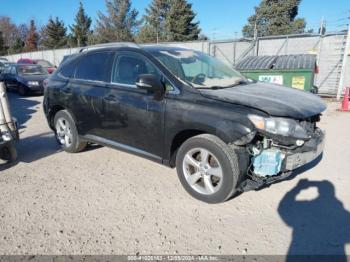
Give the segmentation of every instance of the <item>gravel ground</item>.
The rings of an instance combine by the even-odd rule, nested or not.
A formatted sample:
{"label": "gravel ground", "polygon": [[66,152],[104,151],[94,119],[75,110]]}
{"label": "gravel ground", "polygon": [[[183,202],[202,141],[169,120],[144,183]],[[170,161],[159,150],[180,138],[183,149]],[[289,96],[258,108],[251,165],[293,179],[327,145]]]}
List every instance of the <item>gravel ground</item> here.
{"label": "gravel ground", "polygon": [[12,166],[0,165],[0,186],[1,190],[0,207],[0,254],[213,254],[285,254],[289,253],[350,254],[350,157],[349,146],[350,114],[334,111],[338,104],[330,103],[320,125],[327,131],[326,149],[322,159],[318,165],[308,166],[309,170],[297,173],[294,179],[275,184],[263,190],[245,193],[223,204],[209,205],[191,198],[182,188],[174,170],[126,153],[103,147],[92,147],[80,154],[69,154],[61,151],[46,123],[42,109],[42,97],[21,98],[10,93],[12,110],[21,123],[21,139],[17,146],[20,161]]}

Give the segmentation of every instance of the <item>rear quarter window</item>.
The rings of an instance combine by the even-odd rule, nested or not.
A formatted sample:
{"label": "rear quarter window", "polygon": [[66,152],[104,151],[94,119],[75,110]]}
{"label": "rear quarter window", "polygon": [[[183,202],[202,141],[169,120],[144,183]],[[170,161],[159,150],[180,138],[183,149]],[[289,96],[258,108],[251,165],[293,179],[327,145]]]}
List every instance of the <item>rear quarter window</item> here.
{"label": "rear quarter window", "polygon": [[68,62],[68,61],[62,65],[61,69],[60,69],[58,74],[66,78],[72,78],[74,76],[77,62],[74,60]]}

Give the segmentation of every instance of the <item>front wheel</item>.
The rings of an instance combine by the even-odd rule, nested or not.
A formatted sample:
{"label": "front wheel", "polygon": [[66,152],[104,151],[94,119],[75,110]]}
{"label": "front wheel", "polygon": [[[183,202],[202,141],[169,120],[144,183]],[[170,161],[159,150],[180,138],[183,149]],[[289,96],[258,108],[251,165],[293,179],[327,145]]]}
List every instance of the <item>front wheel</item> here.
{"label": "front wheel", "polygon": [[239,157],[235,150],[217,137],[209,134],[206,134],[193,137],[184,142],[178,151],[176,161],[177,172],[180,180],[186,191],[196,199],[209,203],[218,203],[226,201],[235,193],[237,184],[240,177]]}
{"label": "front wheel", "polygon": [[6,91],[9,91],[10,87],[9,89],[9,86],[5,80],[4,83],[4,84]]}
{"label": "front wheel", "polygon": [[27,95],[27,91],[25,87],[22,85],[18,85],[18,93],[22,96],[26,96]]}
{"label": "front wheel", "polygon": [[63,110],[56,113],[54,120],[55,132],[57,141],[66,152],[73,153],[77,153],[83,150],[87,146],[87,142],[80,140],[74,121],[72,117],[68,111]]}

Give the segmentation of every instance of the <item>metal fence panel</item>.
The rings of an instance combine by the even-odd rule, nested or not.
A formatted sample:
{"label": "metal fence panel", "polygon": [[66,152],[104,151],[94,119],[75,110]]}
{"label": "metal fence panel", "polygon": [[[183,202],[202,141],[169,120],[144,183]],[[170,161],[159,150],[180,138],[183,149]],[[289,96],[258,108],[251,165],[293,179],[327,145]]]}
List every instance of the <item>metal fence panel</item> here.
{"label": "metal fence panel", "polygon": [[[315,77],[315,85],[319,87],[320,94],[325,95],[335,96],[339,87],[339,81],[344,50],[344,41],[346,38],[346,33],[342,33],[332,34],[324,36],[316,35],[296,35],[259,38],[256,42],[248,39],[217,41],[202,41],[180,42],[163,43],[161,44],[189,48],[210,54],[218,58],[224,62],[233,66],[247,57],[253,55],[265,56],[297,54],[316,54],[319,69],[319,73]],[[29,53],[25,53],[6,56],[10,61],[15,62],[20,58],[45,59],[58,66],[64,56],[77,52],[78,48],[69,48],[65,49],[38,51]],[[345,84],[350,86],[350,62],[346,65]]]}

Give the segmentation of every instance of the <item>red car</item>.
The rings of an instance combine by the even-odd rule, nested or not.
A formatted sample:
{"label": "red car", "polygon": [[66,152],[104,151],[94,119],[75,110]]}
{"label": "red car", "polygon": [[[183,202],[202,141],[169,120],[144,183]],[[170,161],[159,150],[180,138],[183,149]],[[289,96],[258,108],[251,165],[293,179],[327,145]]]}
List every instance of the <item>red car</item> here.
{"label": "red car", "polygon": [[17,63],[24,64],[36,64],[40,65],[47,70],[49,74],[51,74],[55,71],[57,67],[53,65],[53,64],[46,60],[40,59],[36,59],[22,58],[18,60]]}

